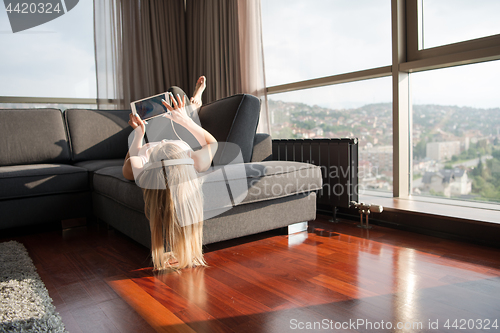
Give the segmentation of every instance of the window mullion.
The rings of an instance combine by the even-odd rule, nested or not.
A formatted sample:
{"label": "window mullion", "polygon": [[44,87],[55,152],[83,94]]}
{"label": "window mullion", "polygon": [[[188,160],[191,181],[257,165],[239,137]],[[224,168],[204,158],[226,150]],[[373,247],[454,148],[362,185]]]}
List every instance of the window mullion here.
{"label": "window mullion", "polygon": [[410,162],[409,139],[409,117],[410,113],[409,106],[409,73],[399,71],[399,64],[406,62],[407,52],[407,42],[405,12],[405,0],[392,0],[392,32],[393,64],[392,68],[393,86],[393,197],[405,198],[409,196],[409,168]]}

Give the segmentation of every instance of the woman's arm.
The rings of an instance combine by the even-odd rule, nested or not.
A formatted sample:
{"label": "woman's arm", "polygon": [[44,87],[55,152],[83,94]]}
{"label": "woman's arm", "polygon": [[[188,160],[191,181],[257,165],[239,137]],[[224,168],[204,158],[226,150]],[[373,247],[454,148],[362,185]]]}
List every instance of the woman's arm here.
{"label": "woman's arm", "polygon": [[[203,172],[209,169],[211,165],[214,156],[217,150],[217,142],[210,133],[205,130],[206,133],[212,137],[214,141],[208,143],[199,150],[192,152],[191,156],[194,161],[194,167],[197,172]],[[211,140],[207,140],[207,142],[209,141]]]}
{"label": "woman's arm", "polygon": [[194,167],[197,172],[202,172],[207,170],[211,165],[214,156],[217,150],[217,140],[207,131],[200,126],[192,119],[188,116],[185,110],[185,95],[183,99],[177,94],[177,100],[172,96],[171,96],[173,108],[164,101],[163,103],[172,114],[165,114],[165,117],[185,127],[196,139],[203,148],[192,153],[192,157],[194,161]]}
{"label": "woman's arm", "polygon": [[125,178],[129,180],[134,180],[137,175],[142,171],[143,165],[142,159],[138,155],[139,152],[143,145],[143,140],[145,133],[145,125],[141,118],[137,115],[130,114],[129,117],[130,118],[128,123],[131,125],[134,131],[134,138],[129,148],[124,165],[123,164],[122,172]]}

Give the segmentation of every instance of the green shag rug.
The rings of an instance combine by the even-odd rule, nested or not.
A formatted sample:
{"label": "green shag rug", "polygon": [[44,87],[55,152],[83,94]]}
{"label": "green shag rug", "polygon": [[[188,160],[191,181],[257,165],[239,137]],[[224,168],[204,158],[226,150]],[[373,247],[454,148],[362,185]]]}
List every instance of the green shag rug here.
{"label": "green shag rug", "polygon": [[0,243],[0,332],[67,332],[60,316],[56,311],[51,299],[26,249],[22,244],[15,241]]}

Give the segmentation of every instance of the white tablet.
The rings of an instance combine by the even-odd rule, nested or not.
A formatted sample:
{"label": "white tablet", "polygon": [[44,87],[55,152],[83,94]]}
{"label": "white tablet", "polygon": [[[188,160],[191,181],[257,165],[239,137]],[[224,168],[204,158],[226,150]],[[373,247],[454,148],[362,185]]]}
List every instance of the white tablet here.
{"label": "white tablet", "polygon": [[162,100],[164,100],[171,105],[171,102],[168,93],[166,92],[160,94],[132,102],[131,103],[131,107],[133,115],[138,115],[144,121],[164,114],[169,112],[167,108],[163,105]]}

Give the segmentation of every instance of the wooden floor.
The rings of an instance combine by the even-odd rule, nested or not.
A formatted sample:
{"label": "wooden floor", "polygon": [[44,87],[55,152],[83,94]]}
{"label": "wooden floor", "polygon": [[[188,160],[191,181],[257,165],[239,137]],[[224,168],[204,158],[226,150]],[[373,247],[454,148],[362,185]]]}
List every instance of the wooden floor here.
{"label": "wooden floor", "polygon": [[[353,221],[333,224],[320,217],[310,224],[310,231],[290,236],[268,233],[211,245],[206,252],[206,259],[210,266],[162,274],[152,273],[148,250],[119,233],[100,225],[95,225],[10,238],[22,242],[27,248],[69,332],[287,332],[308,331],[395,332],[454,332],[453,324],[464,332],[480,331],[481,326],[485,332],[500,332],[500,313],[500,250],[493,248],[430,237],[376,226],[370,231],[357,228]],[[449,329],[445,327],[448,319]]]}

